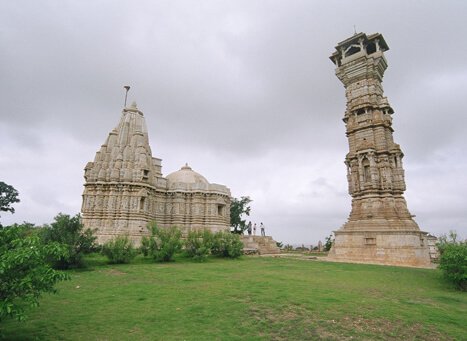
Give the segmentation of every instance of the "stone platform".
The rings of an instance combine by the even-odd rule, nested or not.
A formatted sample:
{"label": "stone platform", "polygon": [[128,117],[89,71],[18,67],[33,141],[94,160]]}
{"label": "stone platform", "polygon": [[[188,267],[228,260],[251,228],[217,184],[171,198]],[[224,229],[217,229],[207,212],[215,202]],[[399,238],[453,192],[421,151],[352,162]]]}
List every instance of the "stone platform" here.
{"label": "stone platform", "polygon": [[275,240],[270,236],[262,236],[244,235],[240,236],[240,237],[244,245],[244,250],[243,248],[245,254],[258,254],[262,255],[267,254],[280,254],[280,249],[277,245]]}
{"label": "stone platform", "polygon": [[336,237],[332,248],[329,253],[328,257],[330,260],[381,264],[403,266],[429,267],[431,263],[429,253],[427,232],[409,230],[389,231],[391,230],[371,231],[350,231],[340,230],[334,232]]}

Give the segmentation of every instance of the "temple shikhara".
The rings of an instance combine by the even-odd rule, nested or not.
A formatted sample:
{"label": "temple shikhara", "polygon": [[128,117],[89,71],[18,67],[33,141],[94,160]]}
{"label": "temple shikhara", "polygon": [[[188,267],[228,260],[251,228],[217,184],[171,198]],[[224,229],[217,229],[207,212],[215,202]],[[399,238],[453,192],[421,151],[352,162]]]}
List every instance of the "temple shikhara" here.
{"label": "temple shikhara", "polygon": [[186,164],[180,170],[163,177],[161,159],[152,156],[144,115],[134,103],[129,107],[124,108],[118,126],[110,132],[108,137],[97,153],[93,162],[89,162],[85,168],[85,180],[82,207],[82,222],[86,228],[97,229],[98,243],[104,243],[118,235],[127,235],[133,240],[138,243],[143,235],[148,235],[147,222],[155,221],[160,227],[178,226],[185,235],[191,229],[208,229],[214,232],[230,229],[230,205],[231,197],[230,190],[224,185],[209,183],[206,178],[194,171]]}
{"label": "temple shikhara", "polygon": [[332,260],[372,262],[399,265],[428,265],[430,261],[429,251],[426,232],[421,232],[408,209],[403,194],[406,188],[402,160],[404,154],[399,146],[393,139],[392,116],[394,112],[383,93],[382,78],[388,65],[384,54],[389,48],[381,34],[367,35],[360,32],[338,44],[335,51],[330,58],[336,66],[336,75],[345,87],[347,105],[343,120],[346,126],[346,133],[349,145],[349,152],[344,160],[347,167],[348,190],[352,198],[352,208],[348,220],[339,230],[335,231],[335,241],[329,256]]}

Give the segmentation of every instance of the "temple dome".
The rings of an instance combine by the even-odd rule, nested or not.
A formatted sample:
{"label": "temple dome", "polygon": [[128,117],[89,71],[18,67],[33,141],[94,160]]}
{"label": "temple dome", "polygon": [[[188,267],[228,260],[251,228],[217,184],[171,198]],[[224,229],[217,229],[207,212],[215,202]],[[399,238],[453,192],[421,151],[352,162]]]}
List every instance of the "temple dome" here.
{"label": "temple dome", "polygon": [[170,174],[166,176],[169,183],[176,183],[197,184],[201,183],[204,184],[209,185],[209,183],[205,177],[198,173],[192,170],[192,168],[186,164],[181,169]]}

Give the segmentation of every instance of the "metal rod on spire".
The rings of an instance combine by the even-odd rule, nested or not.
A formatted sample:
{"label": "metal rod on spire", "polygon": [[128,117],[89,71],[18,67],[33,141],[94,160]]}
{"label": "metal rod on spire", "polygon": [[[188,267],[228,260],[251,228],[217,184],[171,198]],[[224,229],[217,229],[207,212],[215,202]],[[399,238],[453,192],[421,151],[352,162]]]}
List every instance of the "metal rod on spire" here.
{"label": "metal rod on spire", "polygon": [[124,87],[125,91],[126,89],[125,98],[124,106],[126,109],[127,98],[128,92],[130,88],[131,87],[127,85],[125,86]]}

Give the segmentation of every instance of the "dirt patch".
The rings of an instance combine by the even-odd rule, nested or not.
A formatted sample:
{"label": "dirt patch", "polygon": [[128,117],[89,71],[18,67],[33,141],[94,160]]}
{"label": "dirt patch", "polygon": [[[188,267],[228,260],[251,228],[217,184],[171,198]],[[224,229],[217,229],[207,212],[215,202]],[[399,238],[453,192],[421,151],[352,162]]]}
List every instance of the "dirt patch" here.
{"label": "dirt patch", "polygon": [[352,340],[425,340],[429,341],[446,340],[452,340],[445,335],[432,328],[423,325],[419,323],[409,324],[401,320],[391,320],[379,318],[371,318],[359,316],[347,316],[338,318],[331,320],[322,318],[319,313],[307,311],[306,309],[298,305],[290,305],[278,310],[273,309],[256,305],[252,305],[250,309],[250,317],[255,320],[258,326],[258,332],[263,335],[267,335],[270,340],[282,341],[283,340],[337,340],[341,341]]}

